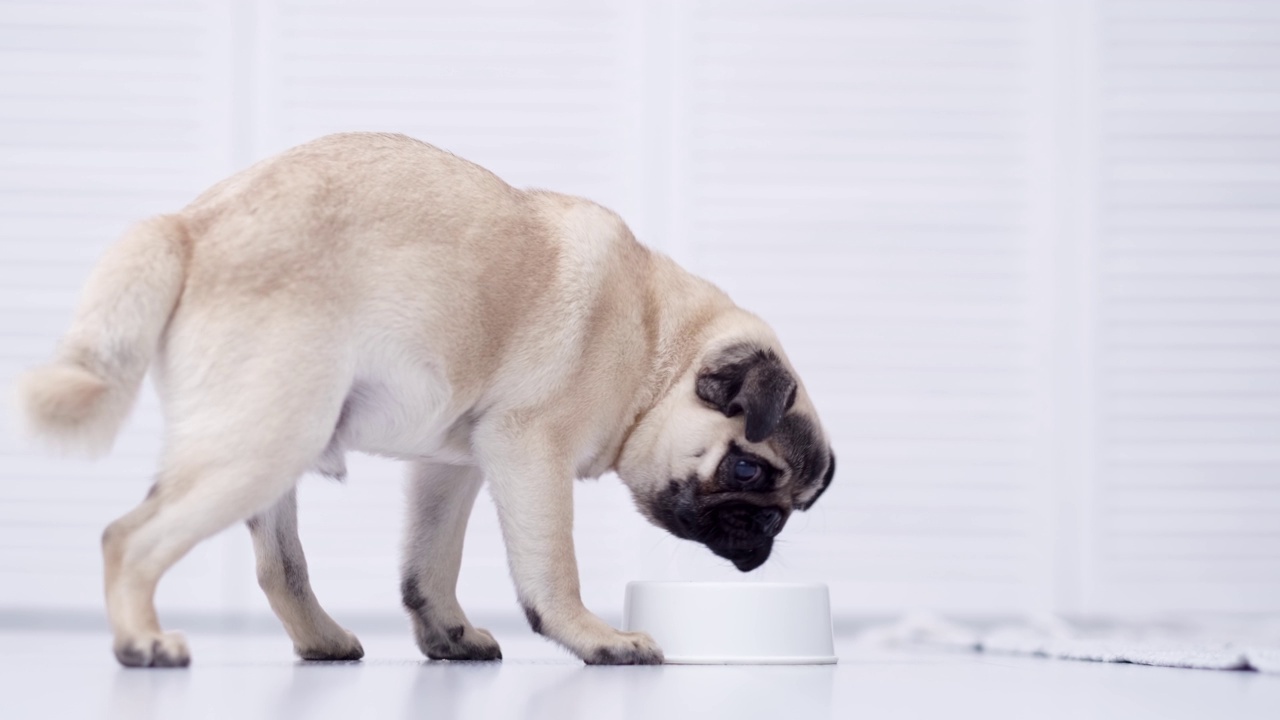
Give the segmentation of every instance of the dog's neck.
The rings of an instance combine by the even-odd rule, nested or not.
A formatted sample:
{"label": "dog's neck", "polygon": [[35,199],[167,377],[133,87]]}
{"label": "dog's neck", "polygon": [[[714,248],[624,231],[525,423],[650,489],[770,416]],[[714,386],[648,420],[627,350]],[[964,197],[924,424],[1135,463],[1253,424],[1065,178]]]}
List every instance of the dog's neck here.
{"label": "dog's neck", "polygon": [[641,301],[652,363],[631,407],[620,436],[613,449],[609,470],[617,471],[620,459],[633,433],[698,359],[714,321],[728,311],[734,311],[736,307],[725,293],[709,282],[686,271],[665,255],[646,248],[645,260],[651,272],[647,274],[650,280]]}

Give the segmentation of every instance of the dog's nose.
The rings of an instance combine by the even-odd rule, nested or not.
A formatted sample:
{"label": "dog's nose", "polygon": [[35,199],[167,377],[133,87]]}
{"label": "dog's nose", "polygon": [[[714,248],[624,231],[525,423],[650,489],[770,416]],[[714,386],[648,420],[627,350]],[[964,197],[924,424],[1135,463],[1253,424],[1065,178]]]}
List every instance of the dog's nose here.
{"label": "dog's nose", "polygon": [[775,537],[781,529],[783,521],[783,516],[781,511],[776,508],[763,508],[756,513],[754,520],[755,525],[761,533],[769,537]]}

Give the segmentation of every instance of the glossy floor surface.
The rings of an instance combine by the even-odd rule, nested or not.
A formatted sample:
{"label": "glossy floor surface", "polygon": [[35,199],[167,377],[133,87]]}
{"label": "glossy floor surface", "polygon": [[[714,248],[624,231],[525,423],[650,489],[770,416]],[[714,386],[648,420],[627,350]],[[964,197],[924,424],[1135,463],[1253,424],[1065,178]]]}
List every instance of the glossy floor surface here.
{"label": "glossy floor surface", "polygon": [[587,668],[535,636],[502,637],[506,661],[488,664],[423,662],[403,634],[365,635],[366,661],[348,664],[305,664],[292,659],[284,633],[248,635],[190,634],[195,663],[186,670],[125,670],[115,666],[105,634],[2,631],[0,637],[0,718],[15,720],[30,718],[234,718],[238,720],[313,718],[579,718],[606,719],[813,718],[1163,718],[1280,718],[1280,676],[1245,672],[1200,671],[974,654],[875,651],[841,641],[837,666]]}

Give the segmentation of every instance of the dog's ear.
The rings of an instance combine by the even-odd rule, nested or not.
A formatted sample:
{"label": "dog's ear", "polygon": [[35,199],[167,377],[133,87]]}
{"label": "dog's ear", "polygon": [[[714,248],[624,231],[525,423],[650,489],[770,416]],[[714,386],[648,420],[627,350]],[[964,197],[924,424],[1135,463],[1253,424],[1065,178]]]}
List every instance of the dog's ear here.
{"label": "dog's ear", "polygon": [[735,345],[715,355],[698,373],[696,384],[697,395],[704,402],[729,417],[744,414],[746,428],[745,435],[748,442],[760,442],[771,435],[795,400],[798,384],[774,352],[768,349],[750,345]]}

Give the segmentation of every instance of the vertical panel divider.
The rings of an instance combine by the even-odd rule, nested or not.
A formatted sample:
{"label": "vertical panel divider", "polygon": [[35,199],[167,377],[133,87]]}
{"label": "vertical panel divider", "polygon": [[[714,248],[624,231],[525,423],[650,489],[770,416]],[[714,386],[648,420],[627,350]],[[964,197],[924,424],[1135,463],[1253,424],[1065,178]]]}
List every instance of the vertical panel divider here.
{"label": "vertical panel divider", "polygon": [[637,148],[641,154],[642,196],[637,206],[642,207],[643,241],[669,255],[687,267],[689,257],[684,215],[686,131],[685,119],[686,83],[680,72],[689,70],[685,33],[690,9],[677,0],[657,0],[642,4],[640,53],[642,130]]}
{"label": "vertical panel divider", "polygon": [[1045,266],[1038,276],[1048,283],[1051,334],[1048,359],[1051,417],[1048,435],[1048,520],[1052,530],[1050,609],[1068,615],[1091,611],[1091,586],[1097,478],[1096,378],[1097,228],[1097,54],[1096,19],[1100,0],[1051,0],[1047,12],[1042,13],[1040,38],[1053,55],[1049,74],[1042,81],[1052,89],[1045,110],[1051,112],[1053,158],[1046,177],[1034,180],[1046,188],[1045,197],[1049,202]]}

